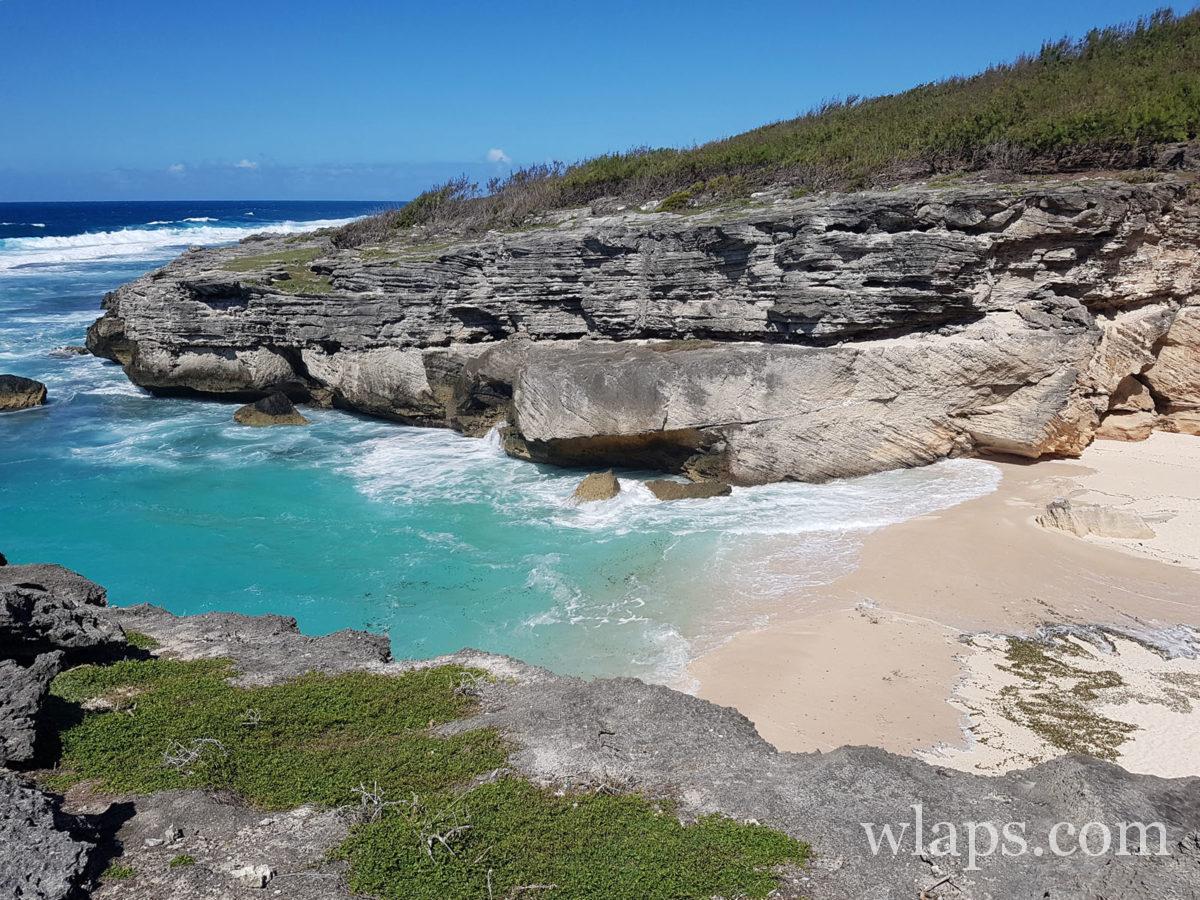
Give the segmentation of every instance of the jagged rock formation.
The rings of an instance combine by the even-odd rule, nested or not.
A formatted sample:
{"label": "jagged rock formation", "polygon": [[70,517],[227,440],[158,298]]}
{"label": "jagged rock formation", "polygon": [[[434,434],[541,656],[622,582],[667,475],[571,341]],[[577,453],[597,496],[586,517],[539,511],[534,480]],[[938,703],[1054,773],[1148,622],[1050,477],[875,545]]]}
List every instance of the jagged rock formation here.
{"label": "jagged rock formation", "polygon": [[[505,446],[516,455],[557,463],[643,465],[741,484],[855,475],[967,453],[1076,454],[1092,440],[1125,378],[1139,377],[1170,428],[1200,421],[1200,367],[1197,363],[1196,253],[1200,242],[1200,202],[1186,174],[1141,184],[1105,179],[946,188],[919,187],[781,201],[765,207],[691,215],[562,216],[556,226],[448,243],[339,250],[325,237],[248,240],[235,248],[195,252],[110,294],[88,340],[92,352],[122,362],[133,381],[152,390],[257,397],[279,389],[298,399],[315,391],[340,406],[416,424],[449,425],[475,435],[503,418],[513,424]],[[301,258],[321,291],[301,294],[279,272]]]}
{"label": "jagged rock formation", "polygon": [[47,396],[46,386],[40,382],[23,377],[5,374],[0,376],[0,412],[25,409],[44,404]]}
{"label": "jagged rock formation", "polygon": [[53,679],[59,672],[62,654],[53,652],[39,655],[30,665],[25,666],[15,660],[0,658],[0,766],[26,762],[33,758],[37,736],[37,722]]}
{"label": "jagged rock formation", "polygon": [[0,646],[4,657],[22,660],[33,660],[41,654],[62,651],[73,660],[103,655],[126,644],[122,629],[100,615],[107,602],[105,589],[76,573],[57,565],[8,565],[0,568]]}
{"label": "jagged rock formation", "polygon": [[55,801],[41,792],[22,783],[15,777],[0,771],[0,896],[17,900],[61,900],[78,895],[77,890],[85,884],[91,844],[73,837]]}

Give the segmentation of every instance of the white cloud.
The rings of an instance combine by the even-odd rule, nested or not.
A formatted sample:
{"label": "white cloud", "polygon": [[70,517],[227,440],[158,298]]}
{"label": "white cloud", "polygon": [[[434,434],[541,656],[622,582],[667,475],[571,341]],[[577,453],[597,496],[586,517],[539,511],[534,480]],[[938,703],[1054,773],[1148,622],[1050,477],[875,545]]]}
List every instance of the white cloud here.
{"label": "white cloud", "polygon": [[508,164],[512,162],[511,158],[500,148],[492,148],[487,151],[486,157],[489,162],[501,164]]}
{"label": "white cloud", "polygon": [[245,158],[234,164],[234,167],[240,169],[246,169],[250,170],[258,168],[258,163]]}
{"label": "white cloud", "polygon": [[173,174],[183,174],[186,170],[186,166],[181,163],[176,163],[169,166],[168,167],[167,171]]}

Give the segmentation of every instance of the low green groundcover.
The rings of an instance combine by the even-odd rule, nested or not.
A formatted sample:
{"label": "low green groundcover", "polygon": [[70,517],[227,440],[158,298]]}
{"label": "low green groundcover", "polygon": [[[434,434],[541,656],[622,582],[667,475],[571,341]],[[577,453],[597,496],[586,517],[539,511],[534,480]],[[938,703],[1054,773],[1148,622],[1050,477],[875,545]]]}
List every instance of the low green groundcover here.
{"label": "low green groundcover", "polygon": [[469,685],[483,673],[452,665],[392,676],[374,674],[308,675],[276,686],[240,688],[227,683],[233,667],[225,660],[183,661],[152,659],[76,668],[59,676],[52,685],[60,748],[59,765],[45,780],[57,788],[85,780],[106,791],[144,793],[176,788],[225,788],[263,809],[289,809],[305,804],[362,806],[364,820],[334,854],[349,863],[352,889],[386,898],[465,898],[514,896],[679,898],[766,896],[778,883],[777,867],[805,862],[807,846],[779,832],[713,815],[684,827],[672,807],[636,795],[556,794],[508,776],[469,786],[506,765],[507,748],[497,732],[484,728],[450,736],[436,734],[432,727],[463,717],[476,707]]}
{"label": "low green groundcover", "polygon": [[777,866],[803,863],[809,850],[804,844],[764,827],[713,815],[684,827],[670,805],[657,806],[639,796],[596,794],[559,796],[516,779],[503,779],[437,805],[421,805],[387,811],[379,821],[357,827],[339,853],[351,863],[350,885],[353,890],[396,900],[493,897],[600,898],[656,898],[765,897],[778,885]]}

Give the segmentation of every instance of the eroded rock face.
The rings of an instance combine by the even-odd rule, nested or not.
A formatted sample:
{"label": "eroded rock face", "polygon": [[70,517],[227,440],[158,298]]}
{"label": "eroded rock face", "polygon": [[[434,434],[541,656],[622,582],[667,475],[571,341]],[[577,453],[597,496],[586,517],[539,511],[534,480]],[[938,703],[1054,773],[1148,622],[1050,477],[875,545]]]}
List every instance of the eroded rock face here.
{"label": "eroded rock face", "polygon": [[47,390],[45,385],[35,380],[13,375],[0,375],[0,412],[26,409],[44,404],[46,400]]}
{"label": "eroded rock face", "polygon": [[14,660],[0,659],[0,767],[33,760],[38,730],[38,720],[52,680],[58,674],[61,664],[61,653],[53,652],[40,655],[27,667]]}
{"label": "eroded rock face", "polygon": [[1181,431],[1200,404],[1200,384],[1192,373],[1197,348],[1196,255],[1200,240],[1200,209],[1183,178],[1167,176],[1150,185],[1101,180],[937,189],[918,187],[783,202],[761,209],[696,215],[564,216],[558,226],[430,247],[403,245],[347,251],[315,237],[313,267],[332,287],[322,295],[284,294],[252,262],[295,244],[260,238],[234,248],[193,252],[106,297],[106,315],[88,331],[92,351],[123,363],[132,380],[155,391],[235,395],[309,391],[344,407],[415,424],[448,425],[476,435],[504,419],[512,424],[505,444],[514,454],[560,464],[647,466],[739,483],[858,475],[967,453],[1002,452],[1032,457],[1079,454],[1107,414],[1143,411],[1114,408],[1114,398],[1137,375],[1159,414],[1181,417]]}

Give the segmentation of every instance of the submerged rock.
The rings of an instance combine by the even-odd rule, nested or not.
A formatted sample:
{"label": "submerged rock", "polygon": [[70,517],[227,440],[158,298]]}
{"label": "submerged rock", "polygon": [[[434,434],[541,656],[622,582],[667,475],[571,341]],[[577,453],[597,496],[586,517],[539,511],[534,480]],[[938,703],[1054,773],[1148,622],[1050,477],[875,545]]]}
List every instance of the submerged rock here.
{"label": "submerged rock", "polygon": [[659,501],[668,501],[692,499],[705,499],[714,497],[731,495],[732,489],[729,484],[717,481],[697,482],[684,483],[665,479],[645,481],[646,486]]}
{"label": "submerged rock", "polygon": [[298,412],[289,398],[283,392],[275,392],[264,398],[239,408],[234,415],[234,421],[242,425],[260,427],[286,425],[305,425],[310,424],[308,419]]}
{"label": "submerged rock", "polygon": [[619,481],[611,470],[606,472],[597,472],[591,473],[584,478],[576,488],[572,495],[572,500],[576,503],[582,503],[608,500],[618,495],[621,489]]}
{"label": "submerged rock", "polygon": [[47,396],[47,390],[44,384],[35,380],[18,376],[5,374],[0,376],[0,411],[12,411],[25,409],[44,404]]}
{"label": "submerged rock", "polygon": [[76,345],[65,345],[50,351],[50,355],[58,357],[65,357],[89,355],[91,353],[86,346]]}
{"label": "submerged rock", "polygon": [[1061,497],[1047,505],[1045,512],[1038,516],[1036,520],[1043,527],[1061,530],[1079,537],[1095,536],[1108,538],[1145,539],[1153,538],[1156,534],[1137,513],[1115,507],[1078,503]]}

